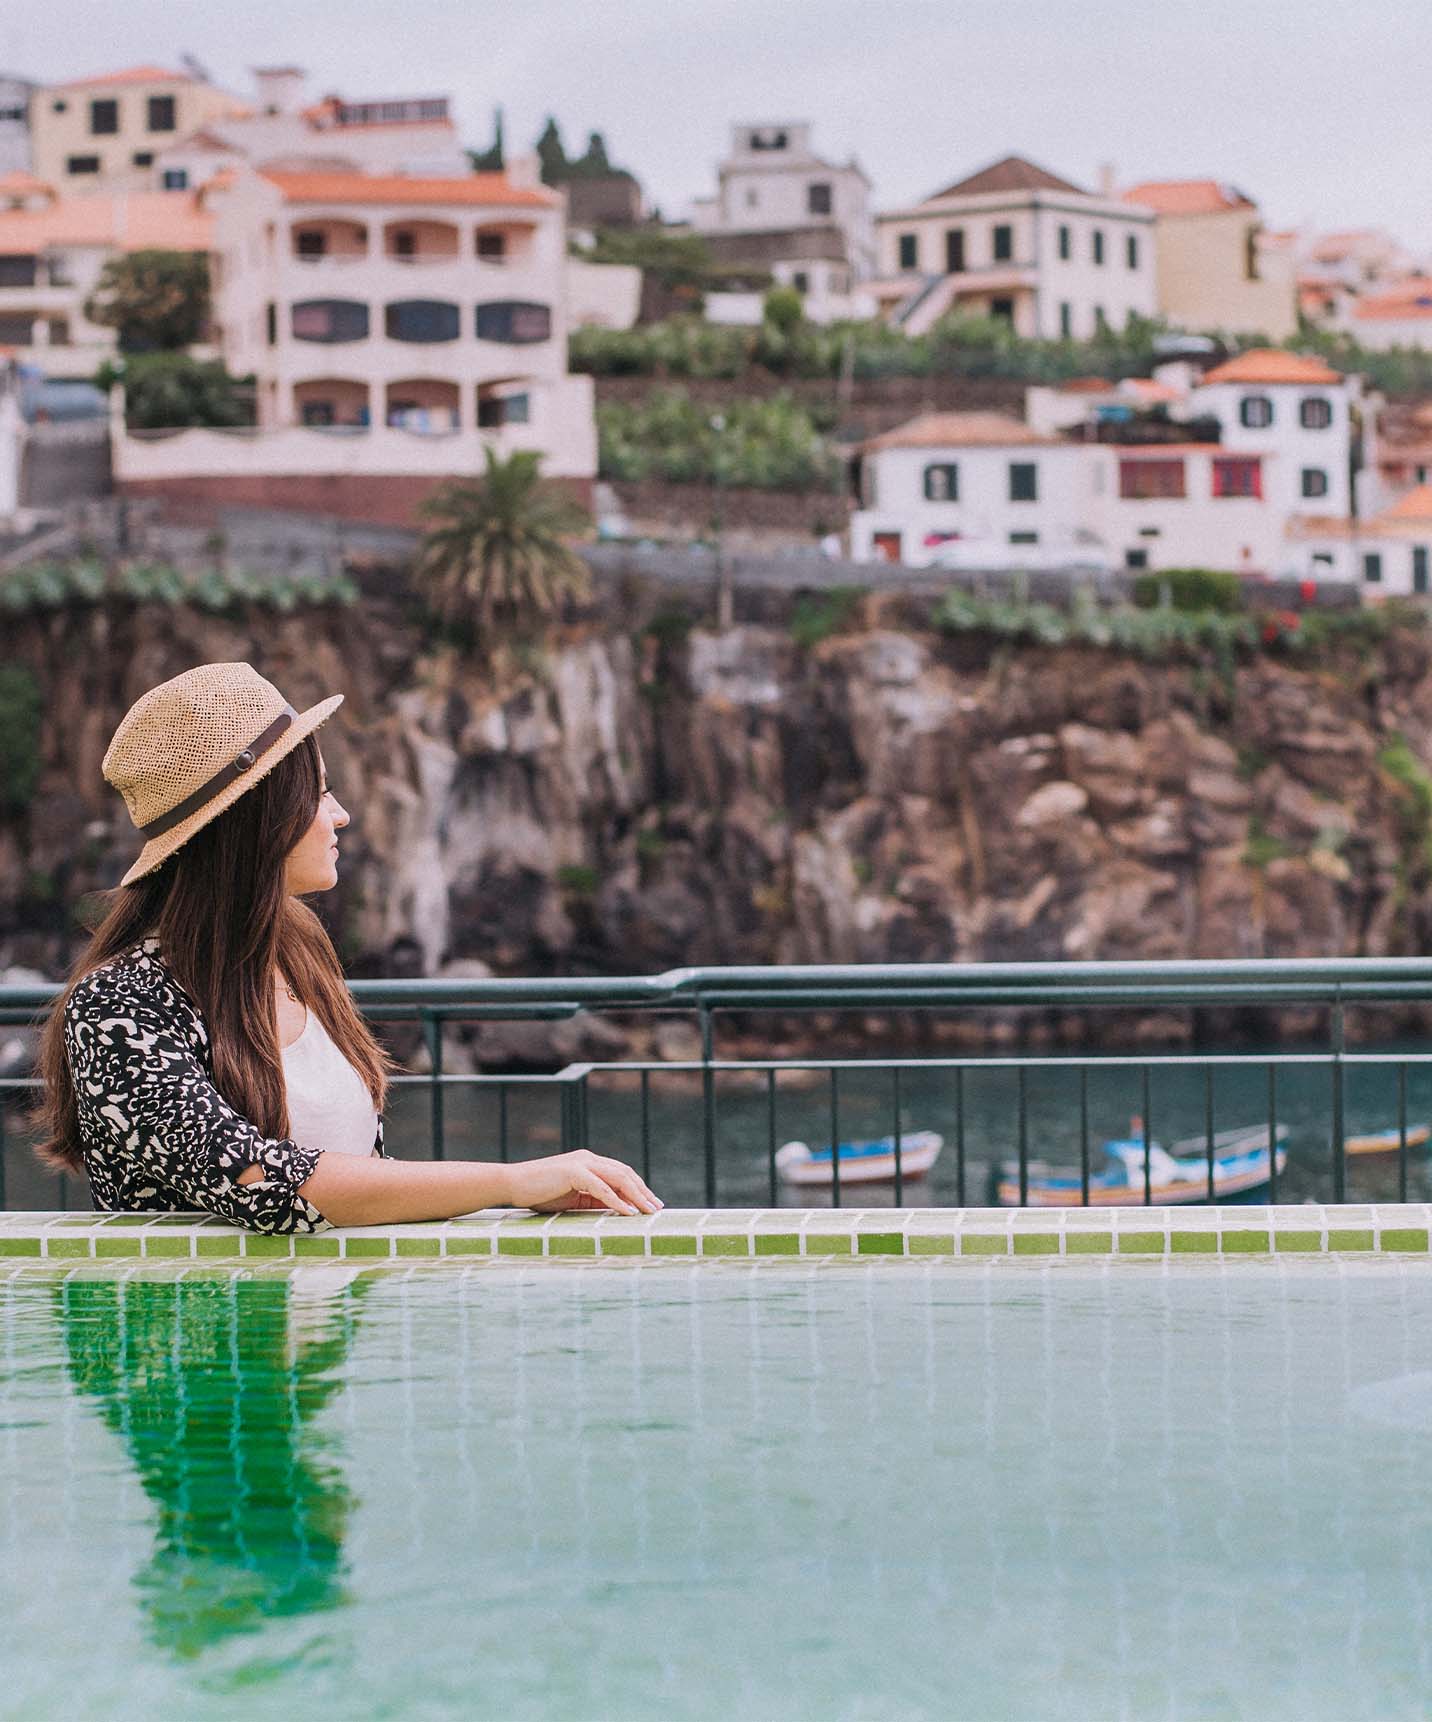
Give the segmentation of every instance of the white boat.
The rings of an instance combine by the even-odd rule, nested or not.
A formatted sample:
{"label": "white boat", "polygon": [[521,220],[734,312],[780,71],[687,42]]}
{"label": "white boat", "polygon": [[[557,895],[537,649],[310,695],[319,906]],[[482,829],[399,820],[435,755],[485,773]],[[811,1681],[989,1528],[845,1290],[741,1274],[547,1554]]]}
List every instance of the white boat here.
{"label": "white boat", "polygon": [[[1267,1125],[1242,1126],[1216,1133],[1213,1140],[1213,1200],[1246,1195],[1270,1182],[1274,1149],[1279,1174],[1286,1168],[1288,1127],[1276,1123],[1271,1141]],[[1153,1205],[1201,1203],[1208,1201],[1208,1144],[1204,1136],[1193,1136],[1167,1147],[1151,1140],[1147,1146],[1148,1200]],[[1103,1142],[1104,1168],[1089,1172],[1087,1201],[1089,1206],[1142,1205],[1145,1200],[1145,1144],[1136,1118],[1130,1137]],[[1026,1205],[1031,1207],[1076,1206],[1084,1201],[1080,1170],[1031,1160],[1026,1169]],[[1000,1206],[1020,1206],[1018,1162],[1004,1160],[995,1175],[994,1199]]]}
{"label": "white boat", "polygon": [[[841,1184],[892,1181],[896,1175],[895,1139],[891,1136],[839,1144],[839,1172]],[[776,1168],[785,1182],[800,1185],[830,1185],[833,1181],[831,1149],[827,1146],[813,1149],[805,1141],[792,1140],[776,1150]],[[943,1136],[928,1130],[902,1134],[900,1141],[900,1169],[902,1178],[918,1178],[930,1171],[943,1145]]]}

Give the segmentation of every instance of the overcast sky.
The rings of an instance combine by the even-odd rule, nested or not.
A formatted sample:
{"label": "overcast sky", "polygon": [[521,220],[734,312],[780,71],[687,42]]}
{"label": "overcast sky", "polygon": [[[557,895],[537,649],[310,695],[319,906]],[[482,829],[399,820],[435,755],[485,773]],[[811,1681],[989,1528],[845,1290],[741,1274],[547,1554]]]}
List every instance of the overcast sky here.
{"label": "overcast sky", "polygon": [[219,82],[247,94],[251,65],[293,62],[309,68],[315,93],[362,95],[451,93],[466,142],[485,142],[494,106],[505,107],[510,144],[529,146],[548,111],[557,115],[570,151],[594,128],[605,132],[613,158],[636,172],[668,218],[710,187],[732,121],[812,119],[822,154],[858,157],[874,181],[876,208],[897,207],[1005,153],[1019,152],[1078,182],[1093,185],[1101,162],[1113,162],[1122,184],[1149,177],[1227,178],[1259,200],[1272,227],[1386,225],[1418,252],[1432,252],[1432,150],[1428,150],[1432,9],[1427,0],[1197,0],[791,0],[528,0],[500,7],[487,0],[247,0],[128,0],[116,7],[85,0],[0,0],[0,66],[47,82],[192,52]]}

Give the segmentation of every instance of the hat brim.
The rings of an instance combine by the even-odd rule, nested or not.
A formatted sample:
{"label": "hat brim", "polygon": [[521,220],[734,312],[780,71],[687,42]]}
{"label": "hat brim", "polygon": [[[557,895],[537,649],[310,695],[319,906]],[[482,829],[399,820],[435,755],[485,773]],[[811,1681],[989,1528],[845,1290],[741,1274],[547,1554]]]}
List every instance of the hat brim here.
{"label": "hat brim", "polygon": [[260,755],[252,769],[232,781],[210,801],[169,830],[149,840],[121,880],[121,887],[131,885],[155,870],[191,837],[235,802],[244,793],[269,772],[339,707],[345,696],[340,693],[328,697],[298,715],[276,742]]}

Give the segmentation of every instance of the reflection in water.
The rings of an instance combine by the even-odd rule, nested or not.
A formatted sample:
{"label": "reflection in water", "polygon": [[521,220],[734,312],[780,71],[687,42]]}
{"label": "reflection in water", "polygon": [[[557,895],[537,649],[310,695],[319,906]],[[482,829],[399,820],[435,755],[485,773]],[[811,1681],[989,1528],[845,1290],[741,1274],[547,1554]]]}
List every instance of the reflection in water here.
{"label": "reflection in water", "polygon": [[340,1385],[359,1288],[316,1269],[293,1277],[77,1280],[57,1289],[70,1373],[77,1390],[97,1402],[106,1424],[120,1436],[159,1515],[154,1553],[134,1578],[152,1638],[161,1647],[187,1659],[218,1640],[259,1627],[269,1619],[330,1609],[344,1602],[343,1537],[352,1501],[327,1438],[308,1425]]}

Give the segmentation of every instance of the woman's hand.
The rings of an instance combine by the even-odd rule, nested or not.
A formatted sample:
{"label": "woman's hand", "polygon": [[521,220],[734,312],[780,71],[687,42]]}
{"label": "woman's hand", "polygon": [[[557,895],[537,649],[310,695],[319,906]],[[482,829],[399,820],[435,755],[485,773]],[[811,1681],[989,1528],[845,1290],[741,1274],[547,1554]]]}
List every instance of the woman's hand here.
{"label": "woman's hand", "polygon": [[512,1204],[542,1212],[605,1209],[624,1214],[655,1213],[664,1206],[629,1165],[584,1149],[508,1166]]}

